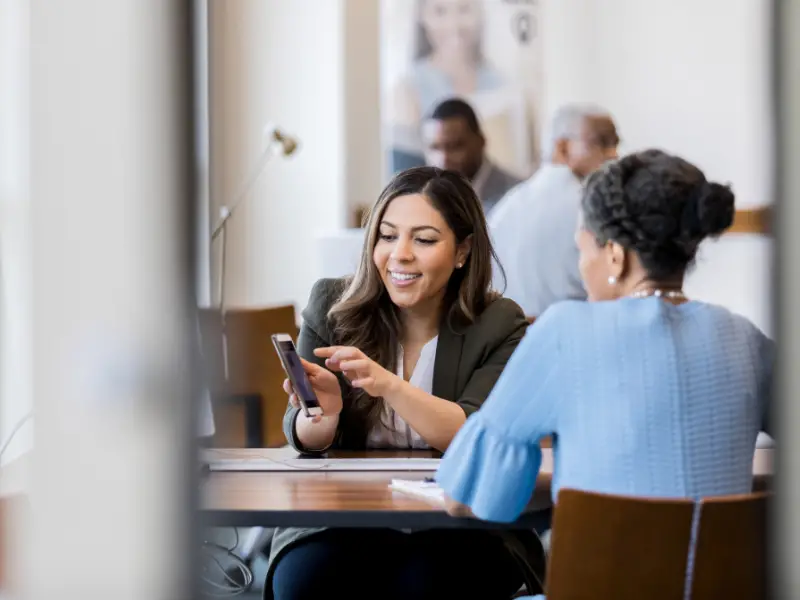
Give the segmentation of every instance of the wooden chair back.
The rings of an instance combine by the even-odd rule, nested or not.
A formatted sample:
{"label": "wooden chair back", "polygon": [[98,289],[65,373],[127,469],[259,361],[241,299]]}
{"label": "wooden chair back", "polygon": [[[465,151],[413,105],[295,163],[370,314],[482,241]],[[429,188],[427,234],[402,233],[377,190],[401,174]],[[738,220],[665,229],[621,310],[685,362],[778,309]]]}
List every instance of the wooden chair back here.
{"label": "wooden chair back", "polygon": [[693,504],[683,500],[663,500],[631,498],[564,489],[560,491],[554,512],[550,553],[546,583],[548,600],[595,600],[599,598],[613,598],[617,600],[683,600],[685,575],[693,514]]}
{"label": "wooden chair back", "polygon": [[767,597],[766,540],[767,514],[770,495],[765,492],[745,495],[704,499],[701,503],[700,525],[696,544],[691,596],[692,600],[708,600],[722,598],[729,600],[757,600]]}
{"label": "wooden chair back", "polygon": [[587,600],[597,598],[667,600],[710,600],[719,598],[757,600],[765,597],[765,528],[767,495],[762,493],[728,497],[704,499],[698,503],[683,499],[651,499],[606,495],[565,489],[560,492],[554,513],[550,555],[546,583],[548,600]]}
{"label": "wooden chair back", "polygon": [[[231,309],[226,312],[229,378],[225,381],[221,322],[219,310],[200,309],[200,323],[205,365],[212,392],[216,432],[213,443],[218,447],[245,447],[247,414],[258,414],[264,447],[277,447],[287,444],[282,429],[282,420],[287,404],[287,398],[282,388],[285,375],[271,340],[271,334],[287,333],[295,339],[298,332],[294,306],[281,306],[273,308],[251,309]],[[234,400],[258,394],[262,405],[256,413],[249,412],[246,404]]]}

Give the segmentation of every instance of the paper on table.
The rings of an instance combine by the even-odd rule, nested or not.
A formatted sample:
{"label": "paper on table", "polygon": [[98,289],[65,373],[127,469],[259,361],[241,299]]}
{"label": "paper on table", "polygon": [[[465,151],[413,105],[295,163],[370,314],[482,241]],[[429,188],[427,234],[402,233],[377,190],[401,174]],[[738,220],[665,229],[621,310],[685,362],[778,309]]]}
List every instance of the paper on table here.
{"label": "paper on table", "polygon": [[273,459],[265,457],[241,458],[220,458],[214,457],[209,460],[209,468],[213,471],[311,471],[319,470],[338,471],[436,471],[441,459],[391,458],[339,458],[335,459],[315,458],[299,458]]}
{"label": "paper on table", "polygon": [[389,487],[393,490],[412,496],[424,499],[439,504],[444,504],[444,492],[435,482],[427,481],[416,481],[393,479]]}

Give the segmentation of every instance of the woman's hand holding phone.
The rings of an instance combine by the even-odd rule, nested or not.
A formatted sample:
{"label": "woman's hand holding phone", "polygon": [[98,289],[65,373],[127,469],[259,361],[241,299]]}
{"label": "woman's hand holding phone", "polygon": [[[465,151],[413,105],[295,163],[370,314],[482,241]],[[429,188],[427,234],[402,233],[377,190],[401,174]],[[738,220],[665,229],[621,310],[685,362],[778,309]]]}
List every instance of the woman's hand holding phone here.
{"label": "woman's hand holding phone", "polygon": [[376,397],[385,396],[395,388],[400,378],[368,357],[359,348],[343,346],[330,346],[332,347],[316,348],[314,352],[315,356],[326,359],[325,363],[327,367],[333,371],[339,371],[348,379],[353,387],[362,389],[371,396]]}
{"label": "woman's hand holding phone", "polygon": [[[324,415],[328,417],[336,416],[342,411],[342,399],[339,381],[333,373],[326,369],[301,358],[301,363],[308,377]],[[283,389],[289,396],[289,403],[296,408],[301,407],[291,383],[288,378],[284,380]],[[318,423],[322,417],[317,415],[310,420],[314,423]]]}

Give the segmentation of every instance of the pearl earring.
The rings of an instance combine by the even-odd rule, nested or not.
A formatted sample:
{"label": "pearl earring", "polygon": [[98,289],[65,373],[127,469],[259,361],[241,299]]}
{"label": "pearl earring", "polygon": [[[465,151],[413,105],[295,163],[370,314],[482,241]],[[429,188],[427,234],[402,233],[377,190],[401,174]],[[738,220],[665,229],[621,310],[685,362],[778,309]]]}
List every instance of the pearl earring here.
{"label": "pearl earring", "polygon": [[608,277],[608,284],[612,286],[617,284],[617,277],[612,275]]}
{"label": "pearl earring", "polygon": [[463,265],[464,264],[460,262],[456,264],[456,268],[461,268]]}

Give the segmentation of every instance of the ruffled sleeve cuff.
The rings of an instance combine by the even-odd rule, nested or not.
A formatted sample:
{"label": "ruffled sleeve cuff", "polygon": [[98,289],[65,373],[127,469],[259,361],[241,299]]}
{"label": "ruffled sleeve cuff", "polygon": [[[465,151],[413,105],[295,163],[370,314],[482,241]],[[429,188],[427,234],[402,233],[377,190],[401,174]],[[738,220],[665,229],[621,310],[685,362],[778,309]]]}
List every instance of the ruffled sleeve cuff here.
{"label": "ruffled sleeve cuff", "polygon": [[448,496],[458,502],[470,507],[475,516],[483,520],[507,523],[515,521],[525,509],[533,492],[541,462],[541,450],[538,443],[528,443],[512,440],[493,430],[479,411],[467,420],[446,451],[436,475],[436,481]]}

